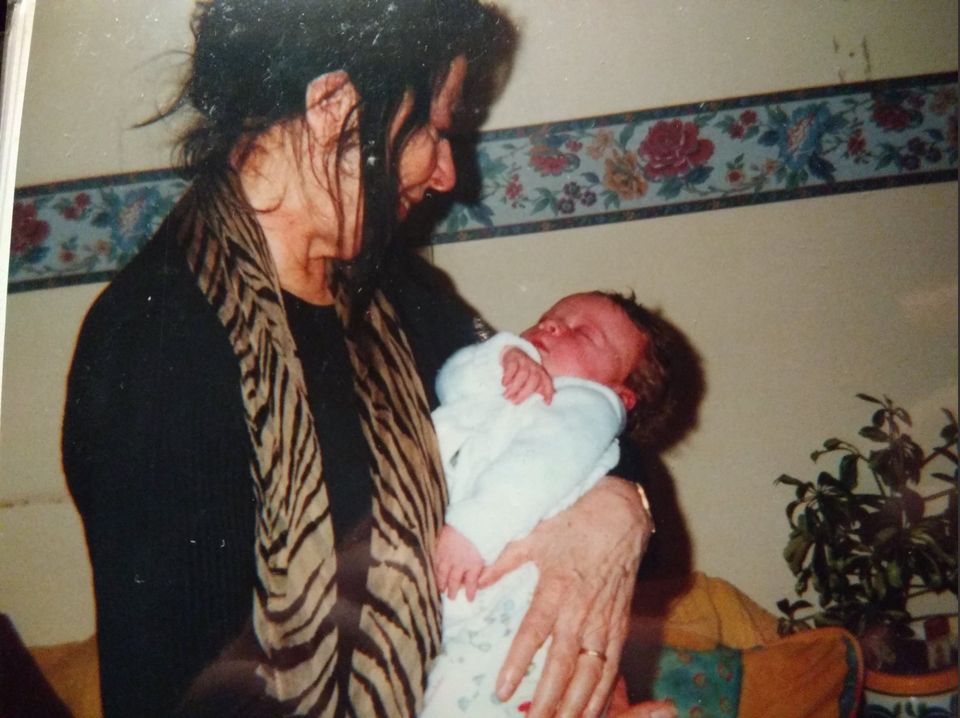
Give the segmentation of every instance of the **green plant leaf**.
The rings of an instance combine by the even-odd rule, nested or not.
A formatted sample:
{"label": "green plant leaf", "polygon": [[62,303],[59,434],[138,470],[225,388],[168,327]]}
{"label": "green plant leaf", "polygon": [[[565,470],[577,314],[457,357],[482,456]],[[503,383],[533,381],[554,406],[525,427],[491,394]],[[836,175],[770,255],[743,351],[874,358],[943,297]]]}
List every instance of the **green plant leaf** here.
{"label": "green plant leaf", "polygon": [[901,407],[897,407],[893,410],[893,414],[899,419],[909,426],[912,426],[912,420],[909,414],[906,410]]}
{"label": "green plant leaf", "polygon": [[867,426],[860,429],[859,435],[876,442],[886,442],[890,440],[889,434],[873,426]]}
{"label": "green plant leaf", "polygon": [[922,496],[915,491],[904,486],[900,491],[901,505],[909,523],[914,524],[920,521],[923,517],[925,510],[925,503]]}
{"label": "green plant leaf", "polygon": [[879,409],[874,412],[871,418],[871,422],[874,427],[882,427],[886,419],[886,413],[887,413],[885,409]]}
{"label": "green plant leaf", "polygon": [[873,542],[874,548],[882,547],[882,546],[890,541],[899,534],[900,530],[899,526],[888,526],[878,531]]}
{"label": "green plant leaf", "polygon": [[898,437],[889,439],[888,447],[871,452],[867,459],[872,470],[879,476],[883,483],[895,492],[899,492],[907,483],[918,484],[925,459],[922,449],[913,441],[909,435],[904,434]]}
{"label": "green plant leaf", "polygon": [[843,486],[848,490],[856,487],[858,482],[858,457],[853,454],[848,454],[840,460],[838,473],[839,479]]}
{"label": "green plant leaf", "polygon": [[828,611],[818,613],[814,617],[814,622],[817,627],[840,627],[844,625],[843,620],[834,614]]}
{"label": "green plant leaf", "polygon": [[878,601],[882,601],[887,596],[887,585],[885,573],[882,571],[878,571],[871,574],[871,583]]}
{"label": "green plant leaf", "polygon": [[924,584],[933,590],[941,590],[944,586],[944,574],[940,564],[935,557],[924,552],[917,555],[916,569]]}
{"label": "green plant leaf", "polygon": [[945,415],[947,417],[948,423],[941,429],[940,436],[946,443],[952,445],[956,444],[958,435],[958,424],[957,419],[949,410],[944,408],[942,411]]}
{"label": "green plant leaf", "polygon": [[879,400],[869,395],[862,393],[857,393],[855,396],[860,399],[869,402],[882,405],[884,403]]}
{"label": "green plant leaf", "polygon": [[809,537],[801,533],[799,533],[792,537],[783,551],[783,555],[793,575],[798,575],[803,566],[803,563],[810,548],[813,543]]}
{"label": "green plant leaf", "polygon": [[886,583],[893,588],[902,588],[904,584],[902,577],[900,566],[897,562],[891,561],[886,566]]}
{"label": "green plant leaf", "polygon": [[828,472],[824,471],[819,473],[817,480],[817,486],[821,488],[827,486],[835,485],[839,482]]}
{"label": "green plant leaf", "polygon": [[804,482],[800,481],[800,480],[786,474],[782,474],[776,480],[775,478],[774,484],[783,484],[793,486],[803,486]]}
{"label": "green plant leaf", "polygon": [[934,557],[944,566],[951,566],[955,567],[957,564],[957,556],[946,553],[936,540],[932,537],[925,533],[921,532],[910,537],[916,542],[926,546],[930,553]]}
{"label": "green plant leaf", "polygon": [[817,543],[813,547],[813,554],[812,567],[814,575],[814,586],[820,595],[821,606],[831,602],[832,594],[829,583],[829,565],[827,560],[826,549],[822,544]]}
{"label": "green plant leaf", "polygon": [[803,518],[805,521],[805,530],[815,532],[819,529],[821,522],[820,518],[814,508],[809,505],[805,507],[803,514]]}

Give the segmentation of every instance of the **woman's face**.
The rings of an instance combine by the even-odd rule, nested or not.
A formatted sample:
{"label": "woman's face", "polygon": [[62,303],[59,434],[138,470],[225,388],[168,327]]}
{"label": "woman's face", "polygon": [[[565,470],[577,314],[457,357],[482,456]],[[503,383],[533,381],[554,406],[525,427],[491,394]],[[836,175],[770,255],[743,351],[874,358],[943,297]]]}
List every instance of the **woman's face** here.
{"label": "woman's face", "polygon": [[[429,122],[412,133],[403,144],[398,162],[399,218],[404,219],[412,206],[420,202],[429,190],[444,192],[450,191],[456,183],[456,173],[450,143],[443,134],[451,127],[453,112],[460,99],[467,66],[465,59],[461,56],[454,59],[442,87],[432,102]],[[410,112],[412,98],[408,96],[401,105],[394,119],[391,131],[391,141]]]}
{"label": "woman's face", "polygon": [[[450,191],[457,180],[450,144],[442,134],[451,127],[453,111],[459,101],[467,66],[464,57],[458,57],[452,63],[443,85],[432,101],[429,122],[414,130],[401,146],[398,164],[398,218],[404,219],[412,206],[420,202],[429,190]],[[338,237],[331,237],[323,246],[329,246],[330,241],[336,243],[335,257],[342,260],[353,260],[362,249],[361,229],[364,208],[360,177],[360,150],[354,144],[338,157],[331,151],[317,153],[327,165],[316,170],[326,177],[338,177],[336,192],[318,195],[318,207],[312,211],[319,219],[317,227],[339,227]],[[401,104],[391,124],[389,140],[392,144],[411,110],[413,97],[408,93]],[[356,101],[356,94],[347,96],[344,106]]]}

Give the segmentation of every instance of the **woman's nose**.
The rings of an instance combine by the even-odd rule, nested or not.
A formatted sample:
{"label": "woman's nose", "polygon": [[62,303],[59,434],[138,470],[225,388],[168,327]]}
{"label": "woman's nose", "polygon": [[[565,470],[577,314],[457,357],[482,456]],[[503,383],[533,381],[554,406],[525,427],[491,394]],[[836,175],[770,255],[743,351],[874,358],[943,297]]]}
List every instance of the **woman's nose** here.
{"label": "woman's nose", "polygon": [[437,153],[436,164],[428,184],[431,188],[440,192],[446,192],[452,190],[456,182],[456,172],[450,144],[447,139],[442,139],[437,146]]}

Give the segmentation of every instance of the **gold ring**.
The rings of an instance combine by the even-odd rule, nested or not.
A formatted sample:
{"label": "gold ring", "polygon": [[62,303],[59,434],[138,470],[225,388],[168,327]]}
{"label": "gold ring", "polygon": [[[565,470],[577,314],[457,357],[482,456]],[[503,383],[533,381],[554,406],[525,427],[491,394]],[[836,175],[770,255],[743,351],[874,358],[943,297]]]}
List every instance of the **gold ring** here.
{"label": "gold ring", "polygon": [[598,658],[604,662],[608,659],[603,652],[591,649],[585,648],[586,647],[579,649],[579,655],[589,656]]}

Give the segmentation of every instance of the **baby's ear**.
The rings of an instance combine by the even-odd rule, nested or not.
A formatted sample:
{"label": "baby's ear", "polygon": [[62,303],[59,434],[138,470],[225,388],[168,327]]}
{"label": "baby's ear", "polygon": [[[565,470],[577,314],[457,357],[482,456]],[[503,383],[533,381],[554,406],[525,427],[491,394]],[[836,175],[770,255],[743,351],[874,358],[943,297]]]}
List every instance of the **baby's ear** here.
{"label": "baby's ear", "polygon": [[622,384],[613,388],[628,412],[633,409],[637,402],[637,397],[635,392],[628,387]]}
{"label": "baby's ear", "polygon": [[314,135],[324,141],[332,141],[341,134],[346,121],[360,98],[347,73],[341,70],[326,73],[315,78],[309,83],[306,90],[305,105],[307,121]]}

